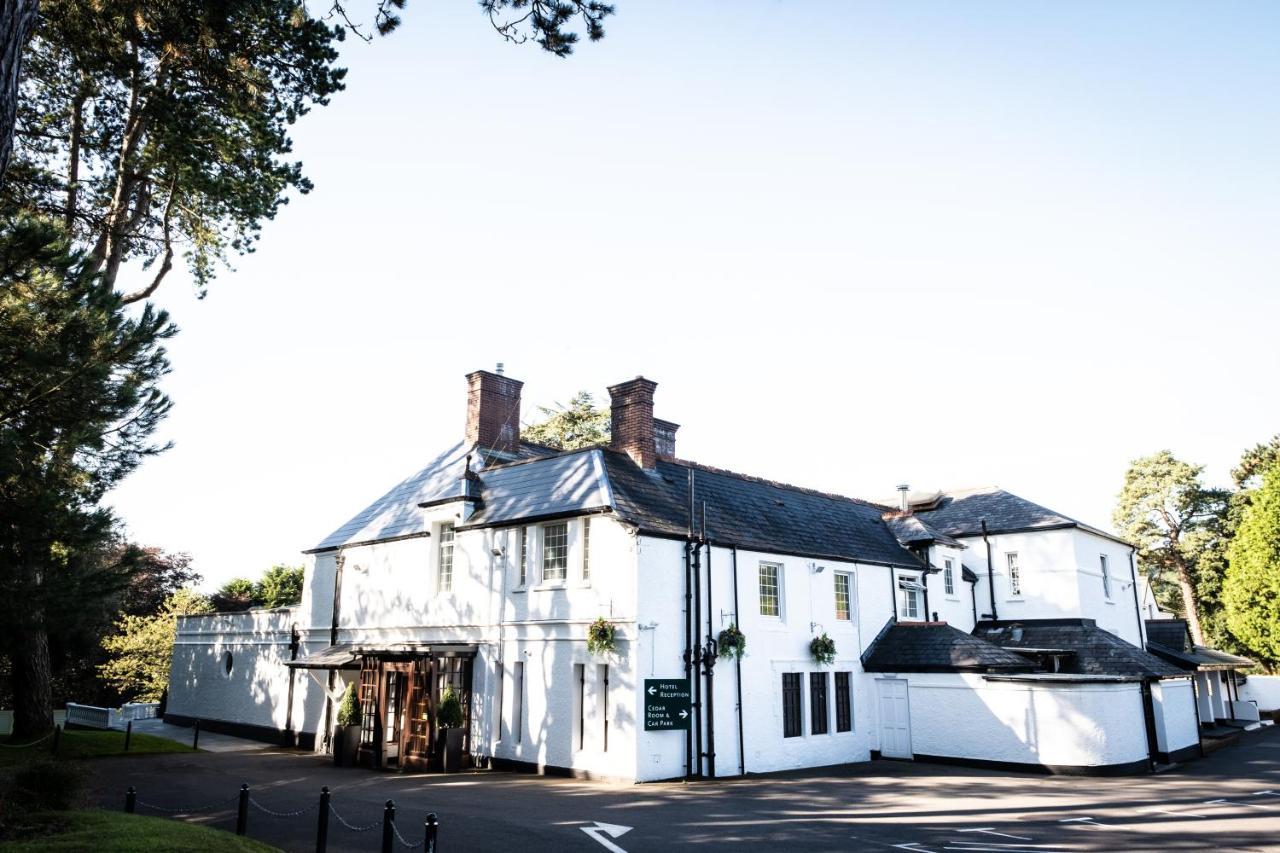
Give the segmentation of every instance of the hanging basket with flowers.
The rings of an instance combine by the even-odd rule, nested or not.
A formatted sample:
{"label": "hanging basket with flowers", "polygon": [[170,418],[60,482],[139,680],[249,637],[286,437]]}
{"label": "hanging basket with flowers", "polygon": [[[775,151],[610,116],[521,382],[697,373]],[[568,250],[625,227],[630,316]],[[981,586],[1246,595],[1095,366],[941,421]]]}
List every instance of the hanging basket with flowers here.
{"label": "hanging basket with flowers", "polygon": [[836,657],[836,647],[834,641],[825,632],[812,640],[809,647],[814,661],[819,665],[828,665],[834,662]]}
{"label": "hanging basket with flowers", "polygon": [[744,633],[737,627],[736,623],[731,623],[728,627],[719,632],[717,639],[718,657],[723,658],[731,657],[739,661],[745,655],[746,645],[746,638]]}
{"label": "hanging basket with flowers", "polygon": [[614,624],[601,617],[595,620],[589,627],[587,633],[587,647],[589,652],[593,654],[604,654],[613,652],[616,648],[616,628]]}

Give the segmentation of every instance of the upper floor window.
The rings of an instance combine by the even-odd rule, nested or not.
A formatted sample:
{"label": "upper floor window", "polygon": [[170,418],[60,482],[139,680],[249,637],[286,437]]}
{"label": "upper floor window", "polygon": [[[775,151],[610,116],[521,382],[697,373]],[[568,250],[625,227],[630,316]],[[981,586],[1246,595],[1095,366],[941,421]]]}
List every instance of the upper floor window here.
{"label": "upper floor window", "polygon": [[545,525],[542,529],[542,581],[563,581],[567,578],[568,556],[568,526],[566,522]]}
{"label": "upper floor window", "polygon": [[583,522],[583,546],[582,577],[583,581],[590,581],[590,552],[591,518],[586,518]]}
{"label": "upper floor window", "polygon": [[902,618],[915,620],[920,618],[920,595],[918,590],[913,588],[903,587],[900,590],[901,595],[902,613]]}
{"label": "upper floor window", "polygon": [[1104,595],[1109,601],[1112,597],[1111,577],[1109,571],[1108,557],[1105,554],[1100,556],[1100,565]]}
{"label": "upper floor window", "polygon": [[1009,585],[1009,591],[1011,596],[1021,596],[1022,592],[1020,572],[1020,567],[1017,553],[1007,553],[1006,556],[1008,571]]}
{"label": "upper floor window", "polygon": [[835,614],[836,620],[851,620],[850,597],[850,574],[838,572],[834,574]]}
{"label": "upper floor window", "polygon": [[520,532],[521,536],[519,562],[518,587],[524,587],[527,582],[529,554],[529,536],[527,527],[522,527]]}
{"label": "upper floor window", "polygon": [[438,591],[447,592],[452,590],[453,570],[454,544],[455,532],[453,523],[445,522],[440,525],[438,545]]}
{"label": "upper floor window", "polygon": [[944,558],[944,567],[943,571],[944,591],[946,595],[950,596],[955,594],[954,572],[954,560],[951,558]]}
{"label": "upper floor window", "polygon": [[759,566],[759,590],[760,612],[761,616],[779,617],[781,613],[781,589],[780,566],[777,564],[761,562]]}

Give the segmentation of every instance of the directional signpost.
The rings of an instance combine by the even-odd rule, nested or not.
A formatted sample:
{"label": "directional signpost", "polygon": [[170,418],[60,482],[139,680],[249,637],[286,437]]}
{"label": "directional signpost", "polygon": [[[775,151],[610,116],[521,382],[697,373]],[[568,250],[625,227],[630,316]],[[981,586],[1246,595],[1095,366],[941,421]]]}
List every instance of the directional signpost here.
{"label": "directional signpost", "polygon": [[689,730],[691,703],[690,683],[688,678],[681,679],[644,679],[644,727],[645,731],[656,730]]}

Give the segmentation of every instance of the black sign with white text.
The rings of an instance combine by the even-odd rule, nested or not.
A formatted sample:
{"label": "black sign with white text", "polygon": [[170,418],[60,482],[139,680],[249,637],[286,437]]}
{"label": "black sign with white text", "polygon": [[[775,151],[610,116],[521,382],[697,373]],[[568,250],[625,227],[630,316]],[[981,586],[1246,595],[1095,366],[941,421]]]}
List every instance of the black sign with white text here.
{"label": "black sign with white text", "polygon": [[688,730],[691,711],[691,696],[689,679],[644,679],[644,730]]}

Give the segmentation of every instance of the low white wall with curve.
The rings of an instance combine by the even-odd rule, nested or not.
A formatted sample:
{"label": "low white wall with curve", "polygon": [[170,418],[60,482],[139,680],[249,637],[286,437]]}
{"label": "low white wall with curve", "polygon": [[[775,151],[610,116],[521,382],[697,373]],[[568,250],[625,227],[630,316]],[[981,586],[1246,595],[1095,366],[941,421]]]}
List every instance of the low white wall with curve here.
{"label": "low white wall with curve", "polygon": [[1067,768],[1098,768],[1144,762],[1148,756],[1144,712],[1138,683],[1077,683],[989,680],[978,674],[939,674],[904,674],[908,681],[912,750],[915,755]]}
{"label": "low white wall with curve", "polygon": [[[167,715],[225,721],[283,731],[286,727],[290,670],[283,664],[290,657],[290,644],[295,615],[293,607],[274,610],[254,610],[245,612],[179,617],[170,675]],[[306,679],[296,677],[295,692],[306,689]],[[300,728],[301,719],[294,719],[294,729]]]}
{"label": "low white wall with curve", "polygon": [[1244,684],[1240,685],[1240,696],[1242,700],[1250,700],[1256,703],[1259,711],[1266,712],[1280,710],[1280,675],[1249,675]]}
{"label": "low white wall with curve", "polygon": [[1169,756],[1176,756],[1181,752],[1185,757],[1187,750],[1199,750],[1199,726],[1196,707],[1196,702],[1191,679],[1164,679],[1151,685],[1158,751]]}

